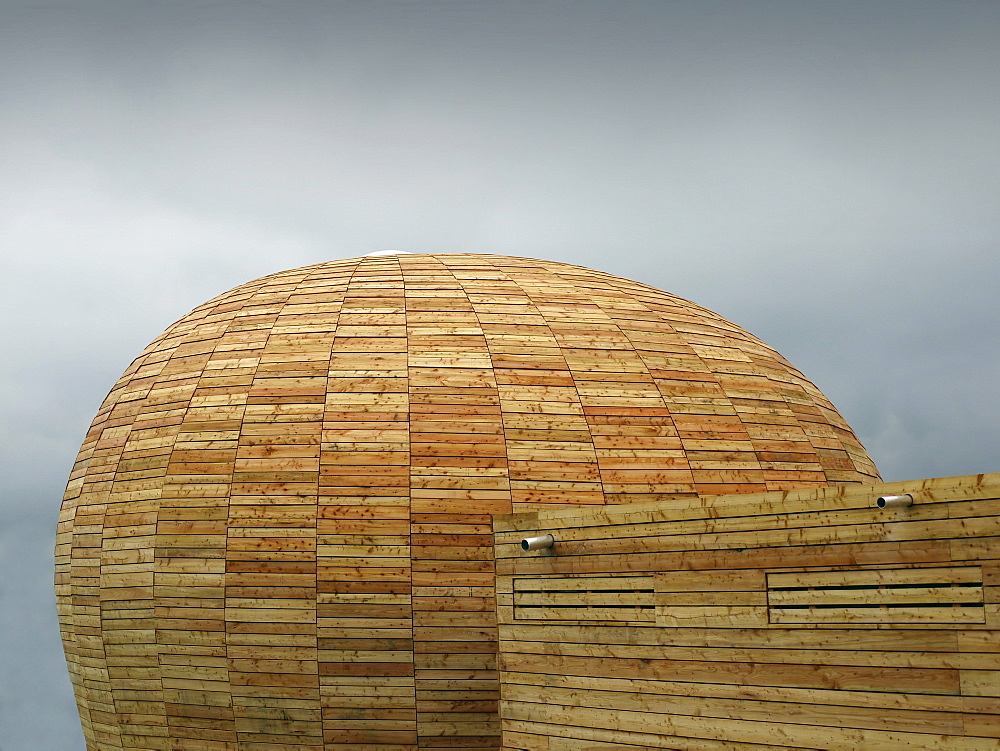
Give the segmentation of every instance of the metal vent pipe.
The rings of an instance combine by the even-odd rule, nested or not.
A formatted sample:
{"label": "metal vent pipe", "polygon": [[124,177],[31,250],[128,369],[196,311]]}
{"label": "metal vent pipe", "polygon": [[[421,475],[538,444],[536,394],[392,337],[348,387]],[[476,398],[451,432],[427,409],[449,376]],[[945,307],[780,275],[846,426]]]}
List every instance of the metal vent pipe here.
{"label": "metal vent pipe", "polygon": [[877,507],[881,509],[890,508],[898,508],[911,506],[913,502],[913,496],[910,494],[905,494],[901,495],[892,495],[879,497],[876,502]]}
{"label": "metal vent pipe", "polygon": [[529,551],[549,549],[553,546],[555,540],[552,534],[546,534],[546,535],[522,539],[521,544],[522,551]]}

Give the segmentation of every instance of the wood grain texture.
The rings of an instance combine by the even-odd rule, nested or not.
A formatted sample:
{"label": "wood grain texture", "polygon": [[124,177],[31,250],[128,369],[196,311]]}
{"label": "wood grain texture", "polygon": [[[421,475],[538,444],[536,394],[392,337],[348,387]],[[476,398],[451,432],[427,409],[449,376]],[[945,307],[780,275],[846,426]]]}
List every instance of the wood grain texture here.
{"label": "wood grain texture", "polygon": [[[683,500],[628,506],[531,512],[497,517],[495,526],[504,749],[663,748],[996,749],[1000,741],[1000,474],[912,482],[716,497],[699,504]],[[550,550],[524,553],[520,538],[550,533],[556,541]],[[916,501],[908,508],[879,510],[877,497],[910,492]]]}
{"label": "wood grain texture", "polygon": [[249,282],[198,307],[149,345],[115,384],[88,432],[66,489],[57,538],[57,592],[64,645],[89,749],[347,749],[496,748],[500,744],[492,515],[536,509],[662,501],[697,508],[707,496],[874,482],[878,473],[848,426],[817,388],[764,343],[712,312],[648,286],[589,269],[530,259],[459,254],[355,258],[292,270]]}

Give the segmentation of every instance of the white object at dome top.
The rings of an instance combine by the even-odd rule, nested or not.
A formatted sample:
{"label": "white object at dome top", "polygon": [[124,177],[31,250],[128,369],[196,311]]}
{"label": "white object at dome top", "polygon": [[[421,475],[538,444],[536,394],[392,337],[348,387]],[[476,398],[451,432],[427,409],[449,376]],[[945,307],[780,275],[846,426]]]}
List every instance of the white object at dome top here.
{"label": "white object at dome top", "polygon": [[414,254],[410,251],[402,250],[389,249],[387,250],[382,250],[369,253],[364,255],[363,257],[390,256],[404,254]]}

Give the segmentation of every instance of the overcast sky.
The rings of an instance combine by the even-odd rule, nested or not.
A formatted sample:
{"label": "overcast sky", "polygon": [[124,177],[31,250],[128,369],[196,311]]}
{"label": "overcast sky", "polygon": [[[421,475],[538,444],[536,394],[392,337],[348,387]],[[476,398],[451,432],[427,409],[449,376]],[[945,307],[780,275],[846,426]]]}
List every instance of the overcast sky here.
{"label": "overcast sky", "polygon": [[145,344],[195,305],[244,281],[278,270],[390,248],[432,252],[490,252],[568,261],[641,280],[716,310],[776,347],[833,399],[889,481],[1000,470],[1000,210],[1000,3],[996,2],[529,2],[224,2],[24,3],[1,0],[0,10],[0,331],[0,750],[74,751],[83,747],[57,635],[51,588],[51,549],[55,517],[69,468],[90,421],[109,387]]}

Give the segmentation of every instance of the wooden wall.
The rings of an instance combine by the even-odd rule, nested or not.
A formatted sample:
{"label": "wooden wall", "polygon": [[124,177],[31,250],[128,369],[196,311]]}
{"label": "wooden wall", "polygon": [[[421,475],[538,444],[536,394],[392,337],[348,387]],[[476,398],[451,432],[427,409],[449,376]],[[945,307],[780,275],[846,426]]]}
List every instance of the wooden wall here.
{"label": "wooden wall", "polygon": [[566,264],[498,256],[445,254],[354,258],[288,271],[247,283],[198,307],[147,347],[113,387],[88,432],[66,490],[57,534],[57,596],[64,644],[89,749],[329,749],[352,751],[499,747],[492,514],[549,506],[594,505],[873,481],[878,472],[847,425],[817,388],[764,343],[716,314],[646,285]]}
{"label": "wooden wall", "polygon": [[[537,751],[615,748],[997,749],[1000,739],[1000,473],[870,486],[760,494],[627,507],[527,513],[497,518],[495,525],[504,748]],[[552,550],[523,552],[518,543],[522,537],[548,533],[557,538]],[[911,493],[915,501],[907,508],[877,509],[878,495]]]}

